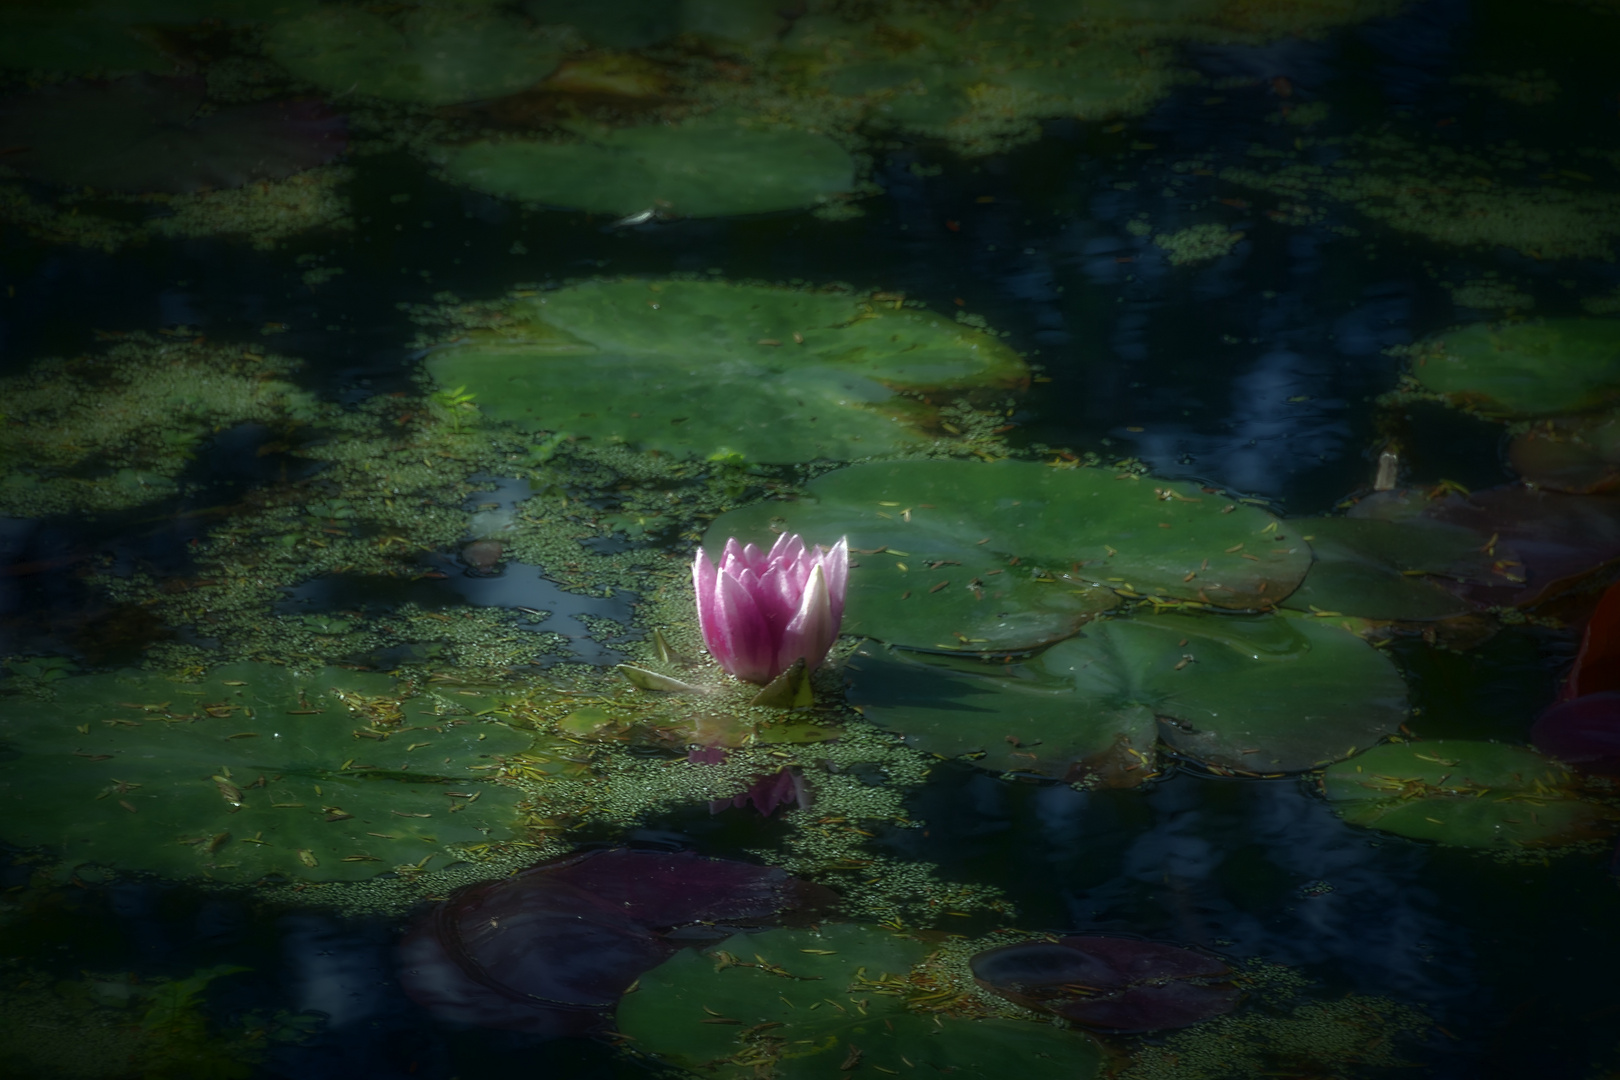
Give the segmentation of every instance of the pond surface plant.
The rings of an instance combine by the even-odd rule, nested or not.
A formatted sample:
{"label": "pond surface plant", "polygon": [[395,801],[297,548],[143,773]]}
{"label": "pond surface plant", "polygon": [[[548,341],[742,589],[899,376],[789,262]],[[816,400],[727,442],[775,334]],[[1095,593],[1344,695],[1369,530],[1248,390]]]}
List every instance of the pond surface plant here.
{"label": "pond surface plant", "polygon": [[0,6],[0,1005],[0,1070],[48,1077],[704,1077],[737,1080],[927,1075],[1088,1079],[1601,1077],[1617,1073],[1620,776],[1620,155],[1613,147],[1615,3],[1482,0],[17,0]]}

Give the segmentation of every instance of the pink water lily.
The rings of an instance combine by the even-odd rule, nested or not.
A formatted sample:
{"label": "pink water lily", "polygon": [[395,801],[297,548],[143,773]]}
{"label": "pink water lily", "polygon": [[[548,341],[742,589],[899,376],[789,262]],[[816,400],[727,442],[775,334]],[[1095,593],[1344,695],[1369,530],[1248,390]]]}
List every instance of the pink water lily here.
{"label": "pink water lily", "polygon": [[742,545],[734,538],[727,541],[717,568],[700,548],[692,566],[700,626],[709,651],[727,672],[748,683],[767,684],[802,657],[810,670],[819,665],[838,636],[844,605],[848,571],[847,537],[828,549],[807,550],[801,536],[783,533],[767,554],[752,544]]}

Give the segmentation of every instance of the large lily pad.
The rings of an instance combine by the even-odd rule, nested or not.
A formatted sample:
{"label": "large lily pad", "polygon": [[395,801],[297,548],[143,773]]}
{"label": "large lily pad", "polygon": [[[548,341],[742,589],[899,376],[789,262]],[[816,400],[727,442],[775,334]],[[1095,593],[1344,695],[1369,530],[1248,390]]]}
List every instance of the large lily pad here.
{"label": "large lily pad", "polygon": [[534,85],[551,72],[576,40],[570,32],[535,26],[516,16],[480,8],[426,6],[406,12],[397,23],[357,7],[329,7],[273,25],[264,38],[267,53],[296,77],[337,94],[357,93],[403,102],[444,105],[509,94]]}
{"label": "large lily pad", "polygon": [[11,844],[46,847],[69,862],[247,882],[271,873],[320,880],[352,880],[443,855],[447,845],[504,837],[514,816],[517,791],[480,781],[499,757],[526,749],[532,737],[499,723],[453,718],[397,720],[391,678],[331,668],[306,678],[269,664],[243,663],[218,668],[200,683],[178,683],[151,673],[81,676],[58,681],[54,702],[9,698],[0,712],[0,833]]}
{"label": "large lily pad", "polygon": [[346,148],[345,120],[314,101],[281,101],[222,107],[200,115],[206,88],[203,78],[133,76],[106,82],[74,82],[50,85],[0,100],[0,145],[6,146],[5,165],[36,179],[111,191],[183,193],[240,187],[254,180],[279,179],[337,158]]}
{"label": "large lily pad", "polygon": [[1470,529],[1419,518],[1403,521],[1337,517],[1293,520],[1288,524],[1306,537],[1316,558],[1304,581],[1282,606],[1296,610],[1330,612],[1381,620],[1435,620],[1466,613],[1473,607],[1435,582],[1429,576],[1480,584],[1494,584],[1502,580],[1495,571],[1499,560],[1510,557],[1505,550],[1488,554],[1487,545]]}
{"label": "large lily pad", "polygon": [[915,648],[950,648],[988,652],[1027,649],[1067,636],[1090,617],[1114,604],[1106,591],[1201,602],[1224,608],[1251,609],[1278,603],[1298,585],[1310,563],[1310,550],[1292,527],[1265,512],[1192,487],[1094,469],[1060,470],[1023,462],[906,461],[850,467],[814,480],[796,503],[761,503],[720,516],[704,541],[712,553],[730,536],[769,543],[773,529],[801,533],[808,543],[829,543],[848,535],[853,559],[844,629]]}
{"label": "large lily pad", "polygon": [[976,981],[993,992],[1034,1010],[1050,1012],[1092,1029],[1113,1032],[1144,1032],[1182,1027],[1232,1011],[1243,995],[1227,980],[1232,970],[1214,956],[1163,943],[1100,935],[1084,935],[1022,942],[977,953],[970,962]]}
{"label": "large lily pad", "polygon": [[853,190],[856,167],[848,152],[827,136],[797,129],[745,127],[730,117],[707,117],[672,126],[661,124],[585,131],[566,141],[523,139],[483,140],[441,150],[439,160],[447,179],[497,196],[546,205],[628,216],[646,211],[668,216],[705,217],[778,211],[813,206]]}
{"label": "large lily pad", "polygon": [[1221,772],[1270,775],[1307,770],[1365,749],[1396,730],[1407,714],[1404,683],[1389,659],[1361,639],[1325,621],[1290,615],[1248,617],[1164,615],[1100,621],[1026,662],[1002,665],[864,647],[847,662],[851,701],[874,724],[902,733],[912,746],[944,756],[973,755],[980,766],[1076,781],[1091,778],[1110,784],[1130,784],[1152,772],[1154,739]]}
{"label": "large lily pad", "polygon": [[1507,324],[1476,324],[1432,339],[1419,347],[1413,360],[1412,375],[1425,389],[1443,395],[1454,403],[1491,416],[1506,417],[1552,416],[1587,411],[1620,401],[1620,320],[1596,318],[1559,318]]}
{"label": "large lily pad", "polygon": [[486,415],[534,430],[545,429],[680,454],[709,455],[726,448],[762,462],[790,462],[901,450],[924,442],[935,407],[897,394],[904,389],[954,393],[1022,386],[1029,372],[1021,359],[994,337],[925,311],[874,305],[857,295],[715,282],[624,280],[587,283],[512,302],[509,323],[494,330],[472,332],[431,354],[426,365],[441,386],[466,386]]}
{"label": "large lily pad", "polygon": [[1612,492],[1620,488],[1620,413],[1592,418],[1566,418],[1537,425],[1514,439],[1509,449],[1509,457],[1513,467],[1530,483],[1556,491],[1584,494]]}
{"label": "large lily pad", "polygon": [[1556,763],[1527,748],[1476,741],[1440,740],[1385,745],[1326,769],[1322,783],[1327,798],[1348,821],[1414,838],[1473,848],[1511,849],[1556,845],[1600,836],[1618,815],[1610,809],[1580,798],[1569,784],[1569,775]]}
{"label": "large lily pad", "polygon": [[908,1012],[903,1003],[904,977],[930,950],[920,943],[883,930],[828,924],[818,930],[781,930],[737,935],[705,953],[683,952],[642,977],[637,992],[623,998],[617,1014],[617,1029],[634,1039],[637,1049],[720,1080],[795,1080],[838,1076],[855,1069],[893,1075],[945,1073],[963,1080],[1016,1076],[1030,1080],[1085,1080],[1098,1072],[1102,1053],[1089,1038],[1051,1026],[996,1018],[977,1020]]}
{"label": "large lily pad", "polygon": [[300,14],[315,5],[315,0],[8,0],[0,6],[0,68],[71,74],[106,74],[145,71],[160,74],[174,71],[176,61],[162,46],[160,29],[208,21],[232,25]]}

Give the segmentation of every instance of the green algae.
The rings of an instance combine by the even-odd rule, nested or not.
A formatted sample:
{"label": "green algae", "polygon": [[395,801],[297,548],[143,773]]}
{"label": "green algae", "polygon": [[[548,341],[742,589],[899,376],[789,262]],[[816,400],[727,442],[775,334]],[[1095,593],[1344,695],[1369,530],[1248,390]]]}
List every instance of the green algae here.
{"label": "green algae", "polygon": [[103,193],[67,192],[52,199],[36,198],[20,184],[4,182],[6,174],[0,171],[0,220],[17,226],[33,238],[49,243],[71,244],[112,253],[126,246],[161,241],[217,236],[245,243],[258,250],[271,250],[291,238],[314,232],[352,230],[353,224],[346,188],[354,173],[350,166],[324,165],[278,180],[257,181],[241,188],[176,195],[150,194],[120,196]]}
{"label": "green algae", "polygon": [[291,359],[178,333],[168,340],[148,334],[109,335],[113,341],[98,353],[38,361],[25,373],[0,379],[0,394],[7,402],[8,421],[0,431],[0,460],[8,467],[0,486],[0,513],[21,516],[117,510],[170,495],[187,464],[214,433],[237,424],[256,423],[287,431],[321,419],[328,408],[289,381],[300,365]]}
{"label": "green algae", "polygon": [[1169,234],[1160,234],[1154,237],[1154,243],[1168,253],[1169,263],[1178,266],[1212,261],[1230,254],[1244,237],[1245,233],[1212,223],[1192,226]]}
{"label": "green algae", "polygon": [[[1227,182],[1270,193],[1295,205],[1291,215],[1302,220],[1319,220],[1323,203],[1345,205],[1395,230],[1459,248],[1505,247],[1537,259],[1613,259],[1613,239],[1620,234],[1620,196],[1594,182],[1587,163],[1565,165],[1547,151],[1510,142],[1474,151],[1439,145],[1396,131],[1315,140],[1295,153],[1253,149],[1254,166],[1224,168],[1219,175]],[[1340,155],[1329,164],[1318,164],[1314,155],[1326,148]]]}

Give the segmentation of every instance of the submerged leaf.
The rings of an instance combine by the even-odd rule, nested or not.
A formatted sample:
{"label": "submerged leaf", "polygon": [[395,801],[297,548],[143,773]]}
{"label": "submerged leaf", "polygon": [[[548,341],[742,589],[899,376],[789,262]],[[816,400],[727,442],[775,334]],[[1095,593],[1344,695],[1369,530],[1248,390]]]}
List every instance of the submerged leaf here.
{"label": "submerged leaf", "polygon": [[1315,559],[1303,583],[1282,605],[1297,611],[1326,611],[1379,620],[1436,620],[1472,611],[1472,606],[1437,583],[1430,576],[1476,584],[1494,584],[1501,580],[1494,570],[1500,561],[1513,557],[1504,544],[1499,552],[1488,554],[1480,537],[1467,528],[1417,518],[1401,521],[1338,517],[1290,520],[1289,525],[1307,537]]}
{"label": "submerged leaf", "polygon": [[315,101],[274,101],[222,107],[201,114],[206,82],[200,77],[133,76],[108,82],[73,82],[49,85],[0,100],[0,139],[5,165],[35,179],[112,191],[181,193],[238,188],[256,180],[279,179],[333,160],[346,150],[345,119]]}
{"label": "submerged leaf", "polygon": [[1232,970],[1212,956],[1168,944],[1099,935],[1084,935],[1018,943],[978,953],[970,960],[975,979],[985,988],[1028,1008],[1052,1013],[1092,1029],[1117,1033],[1134,1033],[1182,1027],[1233,1011],[1242,995],[1226,978]]}
{"label": "submerged leaf", "polygon": [[440,1019],[551,1036],[583,1033],[603,1023],[607,1013],[641,973],[673,955],[684,941],[719,940],[739,926],[772,922],[785,911],[825,906],[834,898],[827,891],[788,876],[779,869],[677,852],[612,849],[585,852],[542,864],[510,877],[461,889],[407,935],[400,947],[401,980],[407,992]]}
{"label": "submerged leaf", "polygon": [[1620,415],[1612,414],[1594,418],[1565,418],[1540,424],[1515,438],[1509,449],[1509,457],[1513,466],[1527,482],[1551,490],[1581,494],[1608,493],[1620,488]]}

